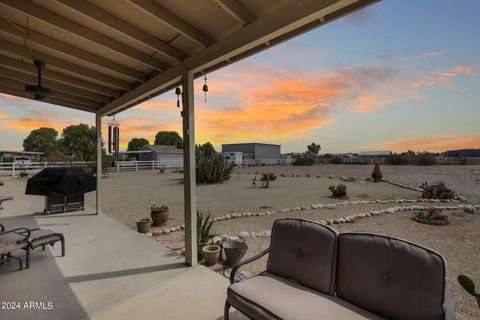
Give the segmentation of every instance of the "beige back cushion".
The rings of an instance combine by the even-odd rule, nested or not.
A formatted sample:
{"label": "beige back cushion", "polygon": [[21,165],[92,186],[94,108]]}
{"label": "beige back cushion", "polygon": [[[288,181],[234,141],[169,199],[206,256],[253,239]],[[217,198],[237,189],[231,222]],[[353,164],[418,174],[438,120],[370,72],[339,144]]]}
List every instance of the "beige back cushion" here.
{"label": "beige back cushion", "polygon": [[444,260],[440,255],[429,249],[398,239],[377,235],[358,233],[341,233],[338,237],[337,281],[336,290],[339,297],[347,301],[392,320],[413,320],[417,319],[426,320],[438,320],[443,319],[443,313],[442,304],[444,300],[445,280],[445,265]]}
{"label": "beige back cushion", "polygon": [[293,280],[307,287],[321,292],[327,294],[333,294],[334,290],[334,279],[336,255],[336,232],[325,226],[309,221],[294,219],[282,219],[274,222],[272,230],[270,251],[267,266],[267,272],[286,278]]}

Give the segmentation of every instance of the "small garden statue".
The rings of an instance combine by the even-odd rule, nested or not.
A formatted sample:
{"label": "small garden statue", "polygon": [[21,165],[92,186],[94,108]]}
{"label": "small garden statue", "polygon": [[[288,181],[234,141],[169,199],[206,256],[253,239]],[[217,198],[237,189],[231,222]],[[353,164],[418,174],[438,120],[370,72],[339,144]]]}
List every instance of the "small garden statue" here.
{"label": "small garden statue", "polygon": [[328,188],[332,193],[332,197],[337,198],[343,198],[347,196],[347,189],[346,185],[342,184],[338,184],[335,188],[335,186],[331,186]]}
{"label": "small garden statue", "polygon": [[383,175],[380,169],[380,168],[379,164],[375,164],[374,169],[372,175],[371,175],[374,182],[381,182],[383,177]]}

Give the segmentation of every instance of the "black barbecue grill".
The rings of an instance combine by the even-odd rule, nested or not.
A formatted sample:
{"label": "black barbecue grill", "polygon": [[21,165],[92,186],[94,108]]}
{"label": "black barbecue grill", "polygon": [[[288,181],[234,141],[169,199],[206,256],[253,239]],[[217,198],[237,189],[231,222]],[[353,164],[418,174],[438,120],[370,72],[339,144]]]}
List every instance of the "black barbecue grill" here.
{"label": "black barbecue grill", "polygon": [[29,179],[27,183],[25,194],[32,195],[38,195],[45,196],[45,207],[44,211],[46,214],[62,212],[84,210],[84,194],[96,190],[96,177],[87,173],[83,168],[69,167],[71,168],[46,168]]}

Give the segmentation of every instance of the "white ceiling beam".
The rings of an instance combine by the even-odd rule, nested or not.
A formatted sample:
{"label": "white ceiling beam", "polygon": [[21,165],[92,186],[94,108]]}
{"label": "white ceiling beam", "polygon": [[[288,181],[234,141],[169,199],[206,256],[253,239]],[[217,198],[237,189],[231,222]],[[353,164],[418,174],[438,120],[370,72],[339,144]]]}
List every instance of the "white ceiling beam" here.
{"label": "white ceiling beam", "polygon": [[[97,109],[104,105],[103,103],[95,101],[90,100],[86,98],[83,98],[59,91],[54,91],[51,97],[54,98],[62,99],[62,100],[77,104],[95,109]],[[6,77],[0,73],[0,84],[4,85],[4,86],[16,89],[23,91],[25,90],[25,83],[21,81],[16,80]],[[36,85],[36,81],[33,83],[28,83]],[[33,97],[31,94],[30,96],[32,99]]]}
{"label": "white ceiling beam", "polygon": [[129,82],[108,76],[93,70],[81,67],[76,64],[36,51],[31,51],[28,49],[18,45],[5,41],[3,41],[0,47],[0,51],[6,52],[12,54],[28,59],[35,60],[39,60],[47,64],[47,67],[54,67],[68,72],[72,72],[81,77],[89,79],[95,82],[99,82],[110,87],[125,90],[130,90],[132,86]]}
{"label": "white ceiling beam", "polygon": [[3,19],[0,19],[0,32],[12,35],[28,42],[37,44],[43,47],[51,49],[78,59],[93,65],[95,69],[103,69],[109,72],[113,72],[127,77],[134,80],[144,82],[147,80],[147,75],[114,62],[111,60],[104,58],[51,37],[32,30],[26,30],[20,26],[12,24]]}
{"label": "white ceiling beam", "polygon": [[60,15],[46,9],[38,5],[26,0],[0,0],[1,5],[6,6],[19,12],[25,14],[34,19],[38,20],[75,35],[83,38],[87,40],[126,57],[143,65],[148,66],[157,70],[163,70],[169,67],[169,65],[149,55],[134,49],[125,44],[104,35],[81,25]]}
{"label": "white ceiling beam", "polygon": [[[215,43],[197,54],[186,59],[182,63],[167,70],[135,88],[101,108],[96,114],[104,116],[132,106],[137,102],[149,96],[155,95],[163,89],[173,85],[178,82],[182,73],[185,69],[191,71],[195,74],[218,64],[225,63],[226,60],[241,54],[247,51],[301,27],[324,16],[328,13],[336,9],[341,1],[335,0],[325,0],[323,1],[293,1],[225,38]],[[355,0],[348,1],[342,1],[347,5],[355,2]]]}
{"label": "white ceiling beam", "polygon": [[244,6],[236,0],[214,0],[218,5],[232,17],[239,22],[244,26],[249,24],[255,21],[255,18],[251,12]]}
{"label": "white ceiling beam", "polygon": [[[74,103],[57,98],[51,97],[47,97],[44,101],[34,100],[35,101],[53,104],[74,109],[79,110],[86,111],[94,113],[96,112],[96,108],[92,107],[84,106],[80,104]],[[21,90],[14,88],[9,87],[4,85],[0,81],[0,92],[10,95],[19,97],[24,98],[29,100],[33,100],[31,95],[28,94]]]}
{"label": "white ceiling beam", "polygon": [[[59,83],[68,83],[68,85],[85,90],[100,97],[98,101],[110,102],[113,98],[121,96],[121,91],[116,90],[90,82],[63,74],[47,68],[47,69],[42,70],[42,77]],[[0,55],[0,65],[13,70],[32,75],[37,75],[37,70],[33,63],[28,63],[8,57]]]}
{"label": "white ceiling beam", "polygon": [[174,59],[176,62],[180,62],[187,57],[187,55],[166,42],[151,35],[128,23],[102,9],[95,6],[87,1],[69,0],[57,0],[63,5],[94,20],[110,27],[115,31],[124,35],[134,40],[147,46],[170,59]]}
{"label": "white ceiling beam", "polygon": [[[56,91],[66,93],[75,96],[79,99],[85,99],[94,102],[108,103],[110,99],[107,97],[91,92],[90,92],[77,88],[61,83],[46,79],[45,80],[42,74],[42,84],[46,87]],[[0,66],[0,76],[6,78],[14,80],[19,81],[25,84],[37,84],[37,75],[29,74],[10,69]]]}
{"label": "white ceiling beam", "polygon": [[207,47],[214,42],[212,38],[199,30],[185,21],[181,19],[157,3],[151,0],[130,0],[130,2],[142,10],[146,13],[155,18],[172,29],[178,32],[184,36],[197,43],[203,46]]}

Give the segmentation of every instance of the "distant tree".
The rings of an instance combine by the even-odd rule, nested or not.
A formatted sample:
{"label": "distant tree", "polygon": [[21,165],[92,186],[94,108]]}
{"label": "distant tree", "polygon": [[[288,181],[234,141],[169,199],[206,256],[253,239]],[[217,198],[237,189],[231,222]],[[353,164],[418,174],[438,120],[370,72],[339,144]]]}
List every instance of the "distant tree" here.
{"label": "distant tree", "polygon": [[321,150],[321,146],[320,145],[313,142],[311,144],[307,146],[307,150],[313,154],[313,155],[317,155],[320,151]]}
{"label": "distant tree", "polygon": [[314,154],[311,152],[309,151],[305,152],[305,153],[297,155],[294,156],[295,160],[293,164],[295,166],[309,166],[314,164]]}
{"label": "distant tree", "polygon": [[143,138],[134,138],[129,141],[127,151],[137,151],[141,149],[144,146],[149,144],[149,142],[147,139]]}
{"label": "distant tree", "polygon": [[179,134],[175,131],[160,131],[156,134],[155,139],[155,145],[175,145],[175,146],[182,143],[183,141]]}
{"label": "distant tree", "polygon": [[41,128],[33,130],[30,133],[23,141],[23,147],[25,151],[39,152],[43,152],[47,156],[55,152],[57,145],[57,137],[58,133],[55,129],[51,128],[41,127]]}
{"label": "distant tree", "polygon": [[65,153],[71,160],[78,161],[94,161],[96,154],[96,131],[94,127],[90,127],[86,124],[80,124],[78,125],[72,125],[68,126],[63,129],[62,137],[59,142]]}

